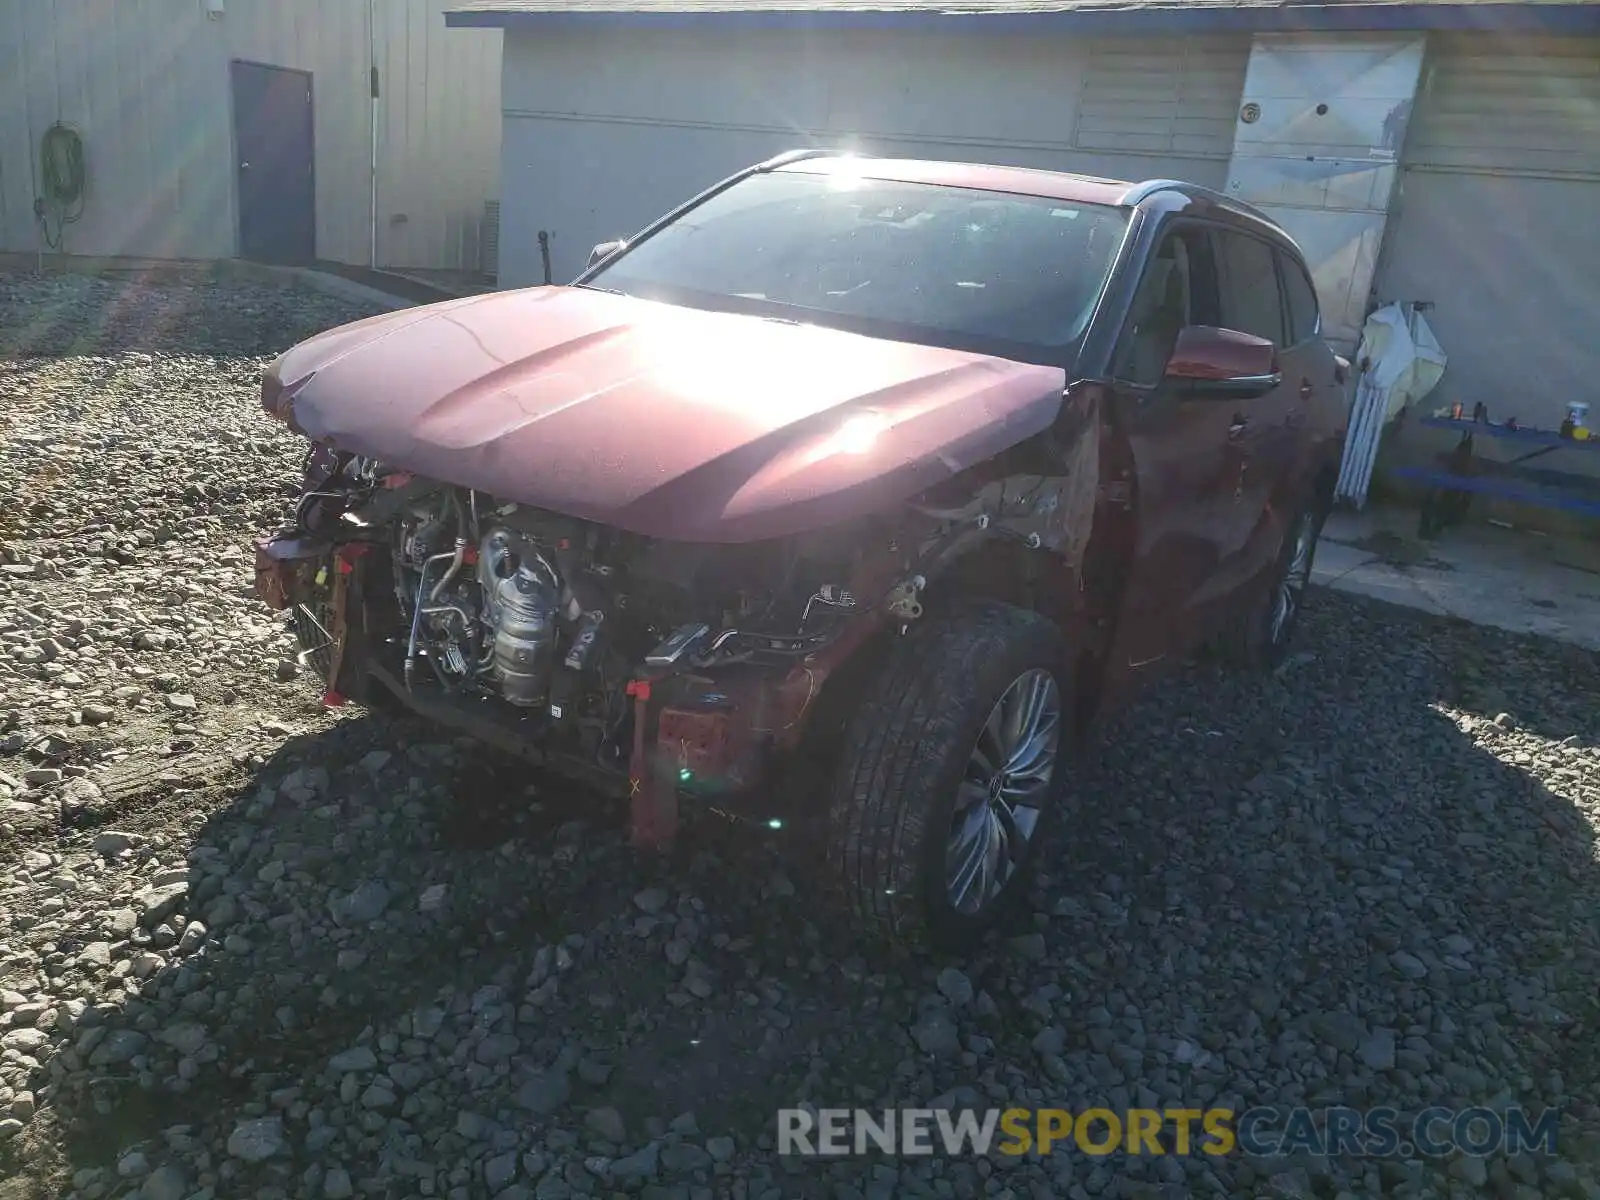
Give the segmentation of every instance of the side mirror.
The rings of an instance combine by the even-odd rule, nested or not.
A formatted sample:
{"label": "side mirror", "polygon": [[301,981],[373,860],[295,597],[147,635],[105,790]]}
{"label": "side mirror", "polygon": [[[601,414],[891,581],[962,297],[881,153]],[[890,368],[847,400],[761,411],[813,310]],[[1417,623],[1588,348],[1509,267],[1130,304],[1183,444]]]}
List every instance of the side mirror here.
{"label": "side mirror", "polygon": [[598,244],[591,250],[586,267],[591,267],[625,247],[626,241],[622,239],[617,239]]}
{"label": "side mirror", "polygon": [[1275,346],[1268,340],[1237,331],[1207,326],[1186,326],[1180,331],[1165,371],[1166,379],[1191,383],[1197,391],[1211,395],[1245,398],[1264,395],[1282,383]]}

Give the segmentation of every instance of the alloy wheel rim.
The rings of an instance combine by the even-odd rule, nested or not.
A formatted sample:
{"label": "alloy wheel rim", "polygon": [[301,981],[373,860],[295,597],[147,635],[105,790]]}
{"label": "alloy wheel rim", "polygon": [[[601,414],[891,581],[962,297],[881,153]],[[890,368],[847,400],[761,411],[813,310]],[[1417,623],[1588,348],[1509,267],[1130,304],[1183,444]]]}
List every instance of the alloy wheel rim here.
{"label": "alloy wheel rim", "polygon": [[1037,668],[1022,673],[1008,686],[981,728],[959,784],[946,849],[947,898],[955,911],[969,915],[978,913],[994,901],[1019,868],[1035,834],[1050,793],[1060,747],[1062,712],[1059,687],[1050,671]]}
{"label": "alloy wheel rim", "polygon": [[1310,577],[1314,536],[1314,517],[1308,512],[1302,515],[1295,528],[1293,550],[1285,571],[1275,593],[1271,619],[1270,637],[1274,645],[1281,643],[1287,635],[1300,608]]}

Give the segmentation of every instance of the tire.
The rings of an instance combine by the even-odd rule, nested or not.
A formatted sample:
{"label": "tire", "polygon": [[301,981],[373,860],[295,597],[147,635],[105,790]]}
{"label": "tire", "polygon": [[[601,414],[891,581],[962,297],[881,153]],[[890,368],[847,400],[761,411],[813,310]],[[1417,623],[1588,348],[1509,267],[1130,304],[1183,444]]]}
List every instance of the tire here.
{"label": "tire", "polygon": [[[1066,640],[1055,623],[1033,612],[993,602],[932,620],[895,644],[885,665],[847,725],[829,806],[826,835],[827,866],[837,896],[862,935],[917,951],[958,952],[968,948],[1024,895],[1039,852],[1060,807],[1067,767],[1074,679]],[[1040,772],[1019,753],[1010,759],[1022,768],[1010,793],[978,785],[974,751],[996,712],[1007,718],[1032,698],[1054,708],[1054,722],[1041,721],[1034,744],[1051,750],[1050,767],[1043,780],[1023,778]],[[989,867],[1001,886],[968,890],[961,899],[948,871],[958,814],[966,814],[960,829],[984,838],[985,852],[965,854],[963,865]],[[963,850],[978,845],[974,837],[962,843]]]}
{"label": "tire", "polygon": [[[1248,670],[1272,670],[1284,661],[1292,644],[1293,634],[1306,601],[1317,544],[1326,514],[1321,507],[1308,503],[1296,510],[1287,525],[1284,539],[1266,583],[1212,641],[1216,656],[1229,665]],[[1281,609],[1286,599],[1289,605],[1287,613]]]}

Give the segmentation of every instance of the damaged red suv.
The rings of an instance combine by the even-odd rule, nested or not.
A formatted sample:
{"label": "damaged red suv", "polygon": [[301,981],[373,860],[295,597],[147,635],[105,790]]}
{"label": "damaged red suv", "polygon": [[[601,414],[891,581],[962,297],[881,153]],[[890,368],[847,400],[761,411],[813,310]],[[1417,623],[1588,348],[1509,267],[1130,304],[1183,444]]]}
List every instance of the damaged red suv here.
{"label": "damaged red suv", "polygon": [[866,931],[912,945],[958,949],[995,921],[1021,890],[1049,826],[1073,801],[1071,759],[1098,718],[1166,665],[1207,643],[1246,665],[1268,665],[1285,653],[1343,445],[1342,365],[1320,337],[1316,295],[1296,244],[1261,213],[1202,188],[1168,181],[1133,184],[1032,170],[796,152],[740,172],[624,241],[600,245],[574,284],[507,291],[396,312],[335,329],[289,350],[265,373],[263,406],[312,442],[294,525],[258,545],[258,591],[271,606],[290,610],[307,658],[323,671],[330,703],[396,704],[629,801],[634,842],[662,846],[675,836],[679,804],[701,802],[776,827],[815,829],[837,897]]}

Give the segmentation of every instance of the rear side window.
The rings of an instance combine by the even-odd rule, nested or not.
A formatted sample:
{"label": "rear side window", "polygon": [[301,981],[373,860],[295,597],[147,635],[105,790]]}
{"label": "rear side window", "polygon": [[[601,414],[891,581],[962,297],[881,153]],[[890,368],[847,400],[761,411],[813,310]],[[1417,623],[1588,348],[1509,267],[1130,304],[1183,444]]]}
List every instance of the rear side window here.
{"label": "rear side window", "polygon": [[1281,275],[1288,305],[1290,338],[1289,344],[1296,345],[1315,338],[1320,330],[1318,301],[1313,283],[1299,261],[1292,256],[1279,252]]}
{"label": "rear side window", "polygon": [[1219,249],[1218,256],[1221,294],[1222,322],[1224,327],[1266,339],[1280,347],[1284,346],[1283,306],[1272,247],[1265,242],[1242,234],[1219,230],[1215,235]]}

